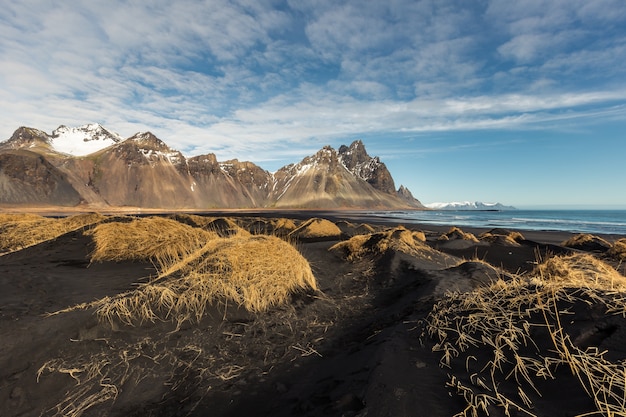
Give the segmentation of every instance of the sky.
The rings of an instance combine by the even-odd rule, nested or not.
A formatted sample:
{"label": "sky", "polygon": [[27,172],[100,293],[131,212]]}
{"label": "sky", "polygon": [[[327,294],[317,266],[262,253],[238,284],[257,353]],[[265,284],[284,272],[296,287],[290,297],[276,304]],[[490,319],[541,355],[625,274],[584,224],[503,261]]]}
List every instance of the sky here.
{"label": "sky", "polygon": [[0,140],[7,140],[20,125],[51,132],[60,125],[77,126],[97,122],[125,137],[147,130],[187,156],[214,153],[220,161],[234,158],[251,161],[270,171],[300,160],[327,145],[337,148],[360,138],[371,156],[379,156],[389,169],[398,187],[405,184],[421,202],[472,201],[497,202],[520,207],[584,207],[626,208],[626,0],[245,0],[237,1],[215,0],[100,0],[5,0],[0,10]]}

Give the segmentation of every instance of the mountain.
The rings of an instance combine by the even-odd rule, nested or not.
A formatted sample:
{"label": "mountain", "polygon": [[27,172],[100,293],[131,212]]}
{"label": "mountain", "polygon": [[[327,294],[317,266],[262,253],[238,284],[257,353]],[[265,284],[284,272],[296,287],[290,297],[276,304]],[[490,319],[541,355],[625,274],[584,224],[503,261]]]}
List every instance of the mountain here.
{"label": "mountain", "polygon": [[[416,200],[410,203],[400,198],[394,189],[387,189],[388,181],[393,185],[393,181],[385,166],[379,163],[368,166],[362,164],[355,159],[345,163],[346,147],[342,147],[339,152],[327,145],[314,155],[304,158],[299,164],[291,164],[280,169],[274,175],[274,182],[269,198],[273,207],[324,208],[342,208],[355,207],[388,209],[406,206],[418,208],[420,203]],[[352,143],[353,147],[364,150],[364,146]],[[384,178],[385,182],[379,182],[377,178]]]}
{"label": "mountain", "polygon": [[95,207],[137,207],[171,209],[254,208],[270,207],[283,208],[376,208],[381,209],[424,208],[404,186],[395,191],[393,177],[378,157],[370,157],[361,141],[355,141],[349,146],[342,146],[337,150],[327,147],[295,164],[289,164],[273,174],[250,162],[234,160],[219,162],[213,153],[188,158],[149,132],[138,133],[125,139],[95,123],[75,128],[60,126],[50,135],[40,130],[24,127],[17,129],[10,139],[0,144],[0,204],[74,206],[79,204]]}
{"label": "mountain", "polygon": [[463,202],[435,203],[424,204],[428,208],[438,210],[467,210],[490,211],[517,210],[512,206],[507,206],[500,203],[494,203],[472,202],[467,201]]}
{"label": "mountain", "polygon": [[40,130],[27,127],[21,127],[17,129],[9,140],[0,145],[0,149],[5,148],[20,149],[25,148],[36,149],[42,151],[54,152],[76,156],[84,156],[123,141],[122,137],[116,133],[110,131],[98,124],[88,124],[86,125],[72,128],[62,125],[53,131],[51,136]]}

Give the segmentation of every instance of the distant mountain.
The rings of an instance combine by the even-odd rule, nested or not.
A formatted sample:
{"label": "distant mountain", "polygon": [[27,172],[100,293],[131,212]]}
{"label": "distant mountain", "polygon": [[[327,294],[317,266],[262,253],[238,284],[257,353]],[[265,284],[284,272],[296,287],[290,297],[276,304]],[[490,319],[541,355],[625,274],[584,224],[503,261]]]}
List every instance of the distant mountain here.
{"label": "distant mountain", "polygon": [[329,146],[295,164],[291,164],[271,173],[250,162],[234,160],[218,162],[214,154],[201,155],[188,158],[149,132],[138,133],[125,140],[96,123],[75,128],[59,127],[50,135],[40,130],[24,127],[17,129],[10,139],[0,144],[0,204],[23,205],[40,205],[114,207],[124,206],[167,209],[258,208],[266,207],[287,208],[375,208],[379,209],[424,208],[405,187],[395,190],[393,178],[384,164],[376,157],[369,157],[361,140],[340,148],[338,152]]}
{"label": "distant mountain", "polygon": [[494,210],[500,211],[509,210],[516,210],[516,208],[512,206],[507,206],[500,203],[494,203],[472,202],[467,201],[465,202],[433,203],[424,204],[426,207],[431,209],[438,210],[477,210],[481,211]]}

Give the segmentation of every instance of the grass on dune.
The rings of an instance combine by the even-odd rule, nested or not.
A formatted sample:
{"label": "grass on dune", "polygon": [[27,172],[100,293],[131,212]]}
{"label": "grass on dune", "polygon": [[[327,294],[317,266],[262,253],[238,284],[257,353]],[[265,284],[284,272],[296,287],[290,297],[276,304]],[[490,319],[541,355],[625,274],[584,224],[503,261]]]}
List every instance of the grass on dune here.
{"label": "grass on dune", "polygon": [[[100,224],[89,232],[97,243],[93,259],[102,260],[151,259],[159,272],[158,277],[127,292],[69,308],[54,314],[80,309],[93,308],[101,321],[134,325],[157,320],[172,321],[179,327],[183,322],[198,322],[204,317],[209,305],[223,305],[226,311],[233,305],[241,306],[251,312],[264,312],[275,306],[289,302],[292,294],[302,291],[316,291],[317,284],[308,261],[289,243],[277,237],[264,235],[255,236],[245,233],[225,237],[169,219],[154,217],[134,220],[126,223],[114,222]],[[140,380],[146,377],[141,358],[160,358],[154,363],[169,364],[172,368],[171,380],[180,383],[185,377],[180,375],[181,366],[192,374],[197,366],[202,376],[207,370],[207,364],[192,365],[195,359],[189,362],[189,352],[197,359],[201,357],[212,363],[210,355],[201,355],[203,349],[194,347],[188,352],[169,352],[155,346],[147,353],[145,340],[130,349],[107,352],[87,358],[55,359],[45,362],[38,372],[38,378],[50,373],[68,374],[78,382],[50,412],[56,416],[71,416],[78,417],[99,404],[115,400],[124,384]],[[232,378],[237,373],[234,365],[235,372],[218,370],[210,372],[221,378]]]}
{"label": "grass on dune", "polygon": [[626,315],[626,279],[608,265],[587,254],[551,258],[537,267],[530,277],[518,277],[506,282],[501,280],[467,293],[451,293],[434,306],[427,318],[425,330],[435,342],[433,351],[441,354],[440,365],[449,369],[448,387],[466,401],[466,408],[457,415],[472,416],[490,415],[496,409],[508,416],[520,415],[535,416],[534,402],[542,396],[540,381],[550,380],[579,386],[582,393],[586,393],[597,409],[586,415],[624,416],[626,400],[626,363],[606,360],[604,351],[588,344],[573,326],[577,319],[576,314],[590,309],[603,310],[606,315]]}
{"label": "grass on dune", "polygon": [[467,232],[467,233],[463,231],[457,227],[452,227],[445,233],[440,236],[438,240],[442,241],[446,241],[455,239],[459,239],[466,240],[478,243],[479,241],[476,236],[471,233]]}
{"label": "grass on dune", "polygon": [[611,244],[603,238],[589,234],[578,234],[573,236],[560,244],[566,247],[577,249],[590,250],[605,250],[611,247]]}
{"label": "grass on dune", "polygon": [[480,240],[486,241],[492,243],[498,243],[511,246],[520,246],[519,242],[525,240],[525,238],[520,232],[514,231],[507,232],[502,234],[491,231],[483,233],[479,236]]}
{"label": "grass on dune", "polygon": [[626,261],[626,237],[618,240],[611,246],[607,252],[608,255],[617,259],[621,261]]}
{"label": "grass on dune", "polygon": [[172,320],[179,324],[185,321],[199,321],[204,315],[208,305],[214,303],[228,304],[233,303],[252,312],[263,312],[276,305],[286,303],[293,292],[310,289],[317,290],[317,284],[307,260],[290,244],[274,236],[237,236],[228,238],[217,238],[209,241],[191,258],[182,263],[161,266],[166,270],[175,270],[175,274],[165,275],[132,291],[106,300],[98,306],[97,313],[102,319],[112,322],[118,320],[128,324],[134,324],[157,319]]}
{"label": "grass on dune", "polygon": [[382,232],[355,236],[345,241],[340,242],[332,246],[329,250],[339,252],[349,261],[354,261],[362,258],[367,255],[375,255],[382,254],[389,250],[394,250],[413,255],[419,255],[435,251],[424,243],[426,239],[423,232],[410,231],[401,226],[390,230]]}
{"label": "grass on dune", "polygon": [[261,235],[253,236],[246,232],[224,237],[197,227],[193,227],[170,218],[148,217],[125,223],[117,222],[102,223],[86,233],[94,239],[95,248],[91,256],[92,262],[105,261],[146,260],[153,262],[159,276],[131,291],[73,308],[95,307],[100,318],[108,322],[120,321],[128,325],[157,320],[172,320],[178,323],[193,320],[198,321],[204,316],[207,306],[214,303],[235,304],[253,312],[265,311],[275,305],[287,302],[292,293],[308,289],[317,290],[317,285],[308,262],[292,245],[277,237]]}
{"label": "grass on dune", "polygon": [[137,260],[145,260],[154,262],[159,269],[163,270],[165,265],[170,265],[179,261],[205,245],[207,241],[217,238],[217,234],[170,219],[160,217],[137,218],[129,222],[112,222],[100,224],[85,233],[93,238],[95,248],[91,255],[91,262]]}
{"label": "grass on dune", "polygon": [[79,229],[83,227],[101,222],[105,217],[97,213],[88,213],[62,218],[51,218],[30,214],[4,214],[0,215],[0,252],[9,252],[22,249],[36,244],[51,240],[71,231]]}
{"label": "grass on dune", "polygon": [[317,238],[322,238],[339,237],[342,233],[338,226],[329,220],[317,218],[313,218],[304,222],[290,233],[288,236],[295,239],[302,238],[306,239]]}

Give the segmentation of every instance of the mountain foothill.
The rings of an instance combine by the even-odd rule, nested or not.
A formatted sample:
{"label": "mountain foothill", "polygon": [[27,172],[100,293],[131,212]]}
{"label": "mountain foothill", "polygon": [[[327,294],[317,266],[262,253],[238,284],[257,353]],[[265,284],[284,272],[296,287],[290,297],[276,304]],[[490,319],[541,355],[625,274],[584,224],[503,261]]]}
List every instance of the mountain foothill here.
{"label": "mountain foothill", "polygon": [[356,140],[349,146],[343,145],[337,150],[327,146],[300,161],[270,172],[250,162],[235,159],[219,162],[214,154],[186,157],[149,132],[138,133],[125,139],[96,123],[74,128],[61,126],[50,134],[34,128],[20,126],[8,140],[0,143],[0,204],[7,206],[43,206],[109,208],[124,207],[201,210],[246,208],[341,209],[423,209],[423,205],[403,185],[396,190],[393,178],[384,163],[377,157],[369,157],[362,141]]}

